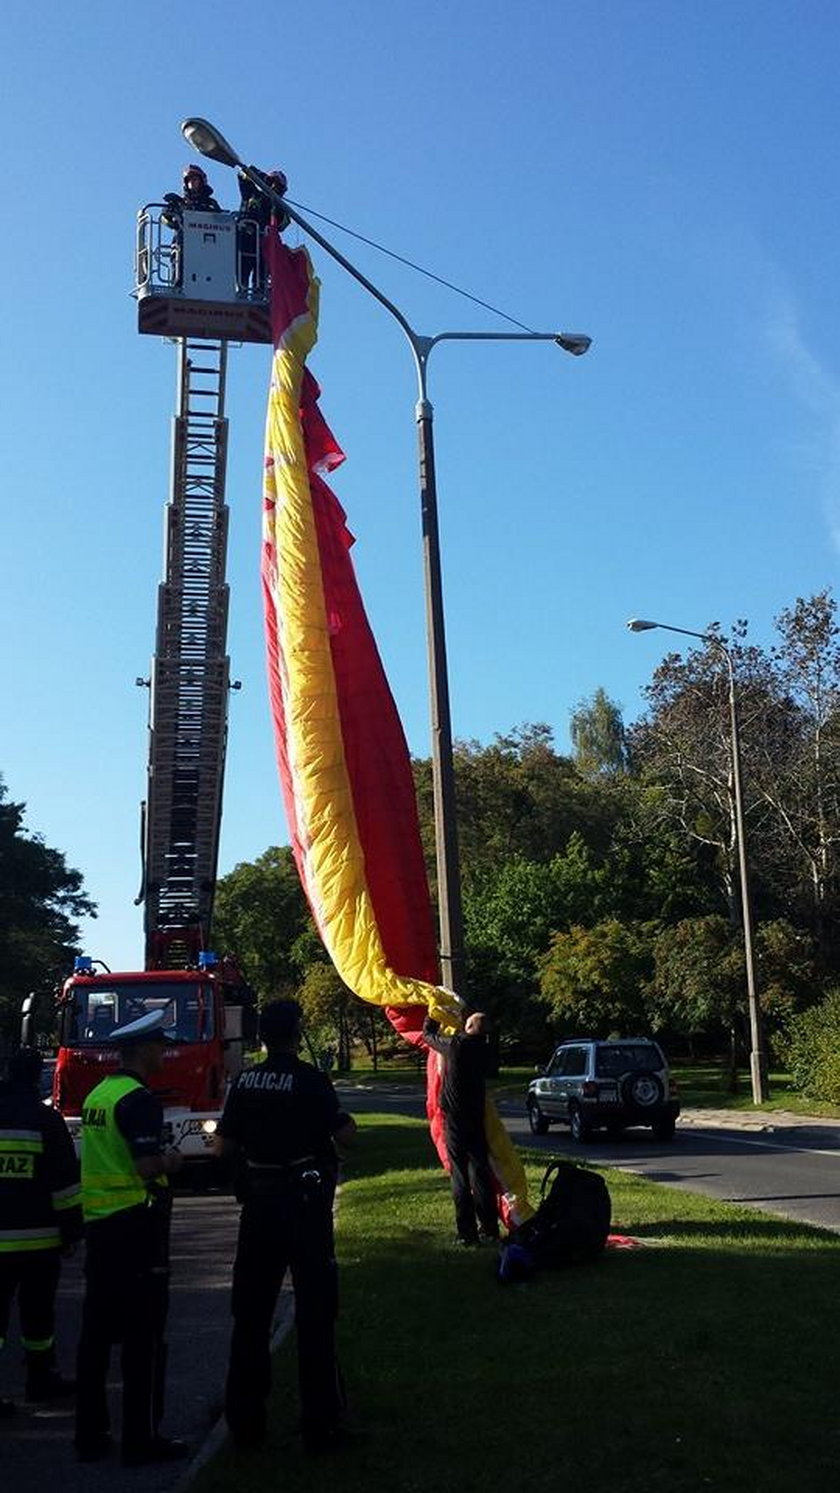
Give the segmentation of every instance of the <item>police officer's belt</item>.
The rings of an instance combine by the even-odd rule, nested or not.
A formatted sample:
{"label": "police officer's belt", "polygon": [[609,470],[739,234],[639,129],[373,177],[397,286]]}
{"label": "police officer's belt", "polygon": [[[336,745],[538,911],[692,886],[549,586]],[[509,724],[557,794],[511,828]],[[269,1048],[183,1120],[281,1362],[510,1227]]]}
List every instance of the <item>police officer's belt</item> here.
{"label": "police officer's belt", "polygon": [[283,1164],[258,1163],[248,1160],[246,1164],[247,1194],[254,1198],[266,1198],[296,1195],[301,1187],[305,1190],[313,1185],[320,1187],[321,1175],[314,1156],[304,1156]]}
{"label": "police officer's belt", "polygon": [[263,1172],[270,1174],[277,1174],[290,1173],[308,1165],[316,1164],[316,1156],[308,1155],[283,1163],[276,1164],[268,1163],[259,1163],[248,1160],[246,1165],[250,1171]]}

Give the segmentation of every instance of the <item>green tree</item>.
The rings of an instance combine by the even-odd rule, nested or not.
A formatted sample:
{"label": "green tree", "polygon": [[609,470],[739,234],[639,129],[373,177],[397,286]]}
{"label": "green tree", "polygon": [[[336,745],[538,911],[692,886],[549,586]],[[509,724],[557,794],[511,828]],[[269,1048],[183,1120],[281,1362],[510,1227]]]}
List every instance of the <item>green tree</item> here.
{"label": "green tree", "polygon": [[0,778],[0,1034],[7,1041],[18,1037],[21,1005],[26,994],[34,990],[46,997],[69,969],[74,955],[78,952],[78,917],[96,915],[96,906],[84,892],[82,874],[67,866],[64,854],[46,845],[41,836],[28,833],[24,826],[25,804],[7,801],[6,787]]}
{"label": "green tree", "polygon": [[[703,1035],[728,1034],[732,1079],[749,1048],[744,949],[741,935],[720,914],[682,920],[661,930],[654,943],[654,973],[647,989],[647,1002],[654,1028],[679,1033],[692,1039]],[[755,934],[756,969],[758,993],[768,1037],[779,1050],[797,1013],[819,993],[814,942],[809,933],[781,919],[758,924]]]}
{"label": "green tree", "polygon": [[678,1032],[689,1037],[711,1032],[728,1033],[734,1046],[736,1033],[744,1014],[745,984],[743,940],[726,918],[718,914],[684,920],[661,930],[654,942],[654,971],[646,992],[647,1005],[654,1029]]}
{"label": "green tree", "polygon": [[[736,927],[741,919],[728,671],[722,650],[710,641],[682,656],[672,652],[662,661],[644,692],[648,703],[648,714],[631,732],[631,751],[645,782],[658,786],[660,805],[667,818],[713,858],[730,923]],[[728,648],[735,672],[739,706],[744,782],[744,814],[750,841],[752,867],[756,870],[758,844],[767,831],[768,808],[753,771],[760,743],[766,740],[778,715],[780,703],[777,678],[767,654],[744,641],[747,623],[737,622]]]}
{"label": "green tree", "polygon": [[[474,741],[455,743],[454,754],[458,828],[464,886],[481,884],[511,858],[544,863],[563,851],[576,829],[596,853],[603,853],[609,843],[615,813],[610,797],[597,785],[582,778],[571,759],[555,751],[550,728],[540,724],[519,727],[507,735],[498,735],[488,747]],[[434,824],[430,762],[425,760],[413,762],[421,830],[430,881],[434,885]]]}
{"label": "green tree", "polygon": [[304,1015],[307,1034],[319,1058],[326,1049],[336,1047],[338,1069],[342,1071],[350,1070],[354,1044],[359,1043],[365,1047],[375,1071],[378,1065],[379,1052],[384,1040],[396,1036],[384,1014],[379,1008],[359,1000],[344,983],[331,963],[320,960],[309,965],[297,993]]}
{"label": "green tree", "polygon": [[627,771],[629,763],[626,733],[620,707],[608,697],[603,687],[599,687],[590,700],[582,700],[572,714],[570,732],[574,750],[574,760],[579,771],[586,777],[609,776]]}
{"label": "green tree", "polygon": [[549,948],[540,962],[540,991],[561,1033],[588,1033],[605,1036],[614,1031],[628,1036],[646,1029],[647,1020],[643,993],[652,970],[651,932],[643,925],[622,923],[615,919],[608,919],[588,928],[573,926],[566,932],[554,933]]}
{"label": "green tree", "polygon": [[776,919],[759,924],[755,938],[756,970],[759,998],[764,1017],[766,1033],[777,1050],[781,1050],[787,1032],[798,1014],[821,996],[824,978],[819,974],[819,956],[815,939],[809,930],[796,926],[786,919]]}
{"label": "green tree", "polygon": [[827,589],[782,611],[775,621],[782,641],[773,651],[783,709],[776,714],[772,730],[765,730],[760,744],[761,786],[792,856],[782,863],[786,892],[806,907],[824,955],[839,942],[837,900],[840,889],[840,636],[835,599]]}
{"label": "green tree", "polygon": [[828,991],[822,1001],[799,1015],[793,1023],[786,1054],[795,1087],[807,1096],[836,1105],[840,1104],[840,989],[835,988]]}
{"label": "green tree", "polygon": [[487,876],[481,886],[471,882],[465,893],[465,930],[468,953],[468,983],[474,999],[490,1012],[501,1029],[503,1042],[530,1046],[533,1037],[544,1040],[545,1010],[537,1000],[539,958],[547,950],[552,933],[578,921],[589,925],[597,920],[603,889],[603,874],[596,866],[580,834],[574,832],[563,854],[546,863],[515,857]]}
{"label": "green tree", "polygon": [[352,1040],[355,1012],[353,1007],[359,1003],[340,977],[332,964],[327,962],[317,962],[310,965],[297,992],[311,1040],[322,1046],[329,1046],[334,1042],[337,1048],[337,1066],[340,1071],[349,1070],[351,1063]]}
{"label": "green tree", "polygon": [[214,943],[224,952],[234,955],[261,1000],[293,995],[308,963],[324,956],[301,885],[291,847],[270,847],[253,862],[240,863],[218,883],[214,912]]}

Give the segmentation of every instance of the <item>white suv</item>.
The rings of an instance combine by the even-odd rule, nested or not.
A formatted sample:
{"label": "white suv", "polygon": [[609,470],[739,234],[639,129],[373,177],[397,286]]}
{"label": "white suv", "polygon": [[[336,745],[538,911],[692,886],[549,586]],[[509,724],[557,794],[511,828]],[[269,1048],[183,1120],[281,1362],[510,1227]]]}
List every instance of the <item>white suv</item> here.
{"label": "white suv", "polygon": [[604,1127],[613,1134],[632,1126],[650,1126],[657,1141],[673,1141],[680,1106],[664,1055],[657,1043],[645,1037],[616,1040],[577,1039],[565,1041],[556,1049],[544,1073],[530,1082],[526,1104],[532,1133],[545,1135],[551,1123],[567,1123],[576,1142],[586,1142],[595,1128]]}

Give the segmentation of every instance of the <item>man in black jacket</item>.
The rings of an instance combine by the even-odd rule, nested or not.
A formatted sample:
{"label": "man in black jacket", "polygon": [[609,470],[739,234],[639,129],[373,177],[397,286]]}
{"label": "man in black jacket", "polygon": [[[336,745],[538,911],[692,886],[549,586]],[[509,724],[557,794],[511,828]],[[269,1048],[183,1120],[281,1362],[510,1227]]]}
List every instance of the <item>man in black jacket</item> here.
{"label": "man in black jacket", "polygon": [[172,193],[165,194],[164,199],[169,211],[163,214],[164,220],[175,226],[176,220],[180,221],[180,215],[184,210],[200,212],[217,212],[222,211],[214,196],[205,173],[201,167],[193,165],[184,168],[182,179],[182,194]]}
{"label": "man in black jacket", "polygon": [[499,1235],[496,1189],[489,1161],[485,1127],[485,1082],[487,1066],[486,1014],[474,1011],[466,1020],[464,1030],[451,1037],[440,1037],[438,1023],[427,1017],[422,1034],[429,1046],[444,1057],[440,1104],[444,1119],[444,1133],[449,1162],[458,1241],[463,1246],[477,1245],[481,1239],[497,1239]]}
{"label": "man in black jacket", "polygon": [[161,221],[173,231],[174,269],[174,283],[180,286],[183,280],[183,266],[182,262],[183,240],[182,212],[218,213],[222,211],[214,196],[206,175],[201,166],[191,165],[184,168],[182,179],[182,195],[171,192],[164,195],[165,208],[161,214]]}
{"label": "man in black jacket", "polygon": [[[22,1340],[26,1357],[26,1399],[45,1402],[73,1392],[74,1384],[61,1378],[55,1367],[55,1302],[62,1256],[71,1254],[83,1231],[79,1169],[70,1135],[60,1113],[42,1104],[38,1087],[44,1060],[36,1049],[22,1047],[9,1061],[7,1082],[0,1087],[0,1347],[7,1333],[11,1302],[17,1292]],[[0,1401],[0,1414],[11,1414],[10,1401]]]}
{"label": "man in black jacket", "polygon": [[332,1209],[337,1176],[336,1144],[351,1143],[356,1129],[354,1118],[342,1110],[329,1077],[299,1059],[301,1011],[293,1000],[270,1003],[260,1014],[260,1037],[268,1052],[264,1063],[242,1071],[229,1092],[215,1142],[216,1155],[236,1156],[240,1165],[242,1211],[234,1271],[232,1301],[233,1326],[225,1400],[226,1416],[235,1445],[242,1451],[261,1444],[266,1434],[266,1402],[271,1384],[270,1335],[275,1306],[288,1267],[294,1286],[302,1431],[307,1451],[328,1451],[341,1445],[347,1434],[341,1425],[342,1395],[334,1342],[337,1311],[337,1269],[334,1252]]}

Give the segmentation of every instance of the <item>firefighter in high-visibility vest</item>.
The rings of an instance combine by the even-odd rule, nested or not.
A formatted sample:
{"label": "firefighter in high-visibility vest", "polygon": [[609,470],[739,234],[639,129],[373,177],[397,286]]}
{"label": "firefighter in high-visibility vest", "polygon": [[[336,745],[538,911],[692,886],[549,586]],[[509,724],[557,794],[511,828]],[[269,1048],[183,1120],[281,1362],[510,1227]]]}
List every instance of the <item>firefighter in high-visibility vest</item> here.
{"label": "firefighter in high-visibility vest", "polygon": [[86,1286],[77,1364],[76,1450],[79,1461],[96,1461],[107,1455],[111,1445],[106,1386],[112,1344],[120,1342],[123,1389],[122,1460],[129,1467],[171,1461],[187,1454],[187,1445],[159,1434],[164,1405],[166,1350],[164,1334],[168,1307],[170,1196],[167,1177],[182,1165],[181,1155],[164,1151],[162,1104],[146,1084],[162,1068],[165,1037],[162,1012],[154,1011],[112,1032],[108,1040],[120,1048],[122,1067],[91,1090],[83,1105],[81,1169],[86,1246]]}
{"label": "firefighter in high-visibility vest", "polygon": [[[26,1399],[34,1401],[51,1400],[73,1392],[73,1382],[63,1379],[55,1367],[55,1300],[63,1254],[70,1255],[82,1232],[78,1162],[62,1115],[41,1103],[39,1084],[44,1061],[37,1050],[23,1047],[9,1060],[7,1081],[0,1087],[0,1348],[7,1334],[11,1302],[17,1292],[21,1335],[26,1357]],[[13,1402],[0,1399],[0,1415],[13,1414]]]}

